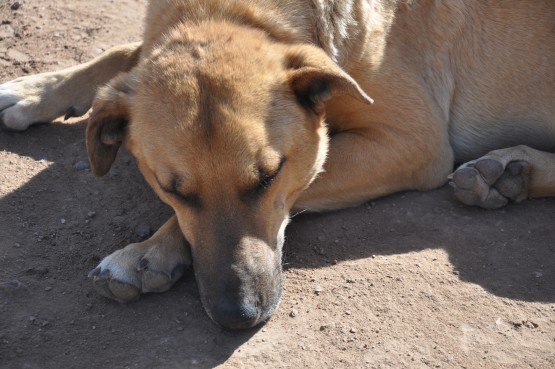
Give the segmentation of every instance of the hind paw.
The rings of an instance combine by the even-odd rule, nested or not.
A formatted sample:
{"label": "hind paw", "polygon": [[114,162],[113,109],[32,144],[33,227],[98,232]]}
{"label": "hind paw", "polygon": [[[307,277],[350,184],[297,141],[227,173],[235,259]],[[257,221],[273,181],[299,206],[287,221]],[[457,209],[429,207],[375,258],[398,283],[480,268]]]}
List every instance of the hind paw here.
{"label": "hind paw", "polygon": [[527,188],[525,172],[526,172],[528,165],[525,161],[519,160],[506,163],[502,160],[492,157],[486,156],[476,160],[464,164],[449,176],[449,183],[454,189],[454,193],[458,200],[467,205],[478,206],[488,209],[495,209],[507,205],[509,201],[519,202],[523,200],[527,197]]}

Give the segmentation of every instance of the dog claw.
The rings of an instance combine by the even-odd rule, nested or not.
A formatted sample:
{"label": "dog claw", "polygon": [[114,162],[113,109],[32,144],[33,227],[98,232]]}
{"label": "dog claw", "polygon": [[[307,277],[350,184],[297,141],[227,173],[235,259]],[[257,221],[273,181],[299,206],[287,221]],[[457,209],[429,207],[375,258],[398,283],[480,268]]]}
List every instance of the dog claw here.
{"label": "dog claw", "polygon": [[91,278],[96,277],[100,274],[101,270],[101,268],[100,267],[96,267],[88,273],[88,277]]}
{"label": "dog claw", "polygon": [[76,113],[75,109],[72,107],[70,107],[64,116],[64,121],[70,118],[77,116]]}
{"label": "dog claw", "polygon": [[67,111],[64,117],[64,121],[70,118],[75,117],[80,117],[82,116],[86,113],[87,109],[79,108],[80,107],[71,106]]}

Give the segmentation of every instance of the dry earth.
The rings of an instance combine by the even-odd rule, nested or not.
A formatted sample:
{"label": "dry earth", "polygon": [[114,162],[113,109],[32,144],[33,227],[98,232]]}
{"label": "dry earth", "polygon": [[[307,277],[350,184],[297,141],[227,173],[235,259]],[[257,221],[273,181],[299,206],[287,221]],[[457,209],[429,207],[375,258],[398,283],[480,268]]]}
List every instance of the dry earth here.
{"label": "dry earth", "polygon": [[[357,207],[323,215],[297,216],[287,232],[285,267],[285,292],[278,313],[264,326],[244,332],[222,331],[204,314],[191,272],[168,293],[146,296],[139,301],[125,306],[97,296],[86,276],[102,257],[139,238],[141,234],[160,226],[171,211],[157,200],[139,175],[131,157],[121,154],[108,177],[95,179],[87,168],[84,141],[85,120],[75,120],[34,127],[23,133],[0,132],[0,368],[428,368],[555,368],[555,200],[542,198],[491,212],[458,205],[448,187],[426,193],[403,193]],[[0,0],[0,81],[6,81],[21,75],[56,69],[85,61],[109,46],[139,39],[144,5],[142,0],[40,0],[17,1]]]}

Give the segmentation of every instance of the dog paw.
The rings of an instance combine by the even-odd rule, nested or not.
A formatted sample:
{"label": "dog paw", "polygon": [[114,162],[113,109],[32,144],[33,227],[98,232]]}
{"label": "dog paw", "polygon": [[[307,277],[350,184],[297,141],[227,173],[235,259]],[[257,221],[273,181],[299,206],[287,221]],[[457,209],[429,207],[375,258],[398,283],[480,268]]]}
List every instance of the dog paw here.
{"label": "dog paw", "polygon": [[527,194],[526,182],[524,174],[524,171],[528,164],[523,161],[511,161],[505,164],[503,160],[498,160],[495,158],[486,156],[476,160],[464,164],[449,176],[449,183],[454,189],[454,193],[458,200],[467,205],[478,206],[488,209],[495,209],[505,206],[510,200],[518,202],[526,198]]}
{"label": "dog paw", "polygon": [[24,130],[34,123],[44,123],[52,121],[58,117],[65,114],[66,118],[72,116],[80,116],[87,112],[88,108],[87,104],[81,107],[73,105],[69,100],[70,97],[60,92],[60,84],[63,76],[52,73],[46,73],[30,76],[22,77],[0,85],[0,125],[7,129],[14,130]]}
{"label": "dog paw", "polygon": [[88,274],[96,290],[103,296],[123,303],[130,302],[139,298],[141,294],[152,292],[163,292],[169,289],[184,273],[191,263],[190,258],[184,250],[169,247],[162,245],[147,246],[143,243],[129,245],[111,254],[103,259],[97,267]]}

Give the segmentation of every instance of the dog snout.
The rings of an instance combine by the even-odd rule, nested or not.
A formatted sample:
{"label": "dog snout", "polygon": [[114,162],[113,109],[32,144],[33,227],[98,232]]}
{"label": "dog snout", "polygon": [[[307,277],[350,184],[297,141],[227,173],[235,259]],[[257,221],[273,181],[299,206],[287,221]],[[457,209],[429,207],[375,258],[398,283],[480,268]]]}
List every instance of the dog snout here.
{"label": "dog snout", "polygon": [[[247,329],[255,326],[267,320],[273,313],[279,304],[282,290],[281,273],[276,272],[271,279],[262,284],[252,284],[244,279],[235,281],[239,283],[229,283],[234,277],[229,276],[225,282],[219,288],[218,281],[213,281],[206,284],[202,279],[199,284],[201,296],[206,312],[214,322],[227,329]],[[204,288],[205,285],[212,287],[208,289]]]}
{"label": "dog snout", "polygon": [[223,327],[229,329],[247,329],[256,325],[260,322],[260,318],[263,314],[261,307],[258,303],[245,300],[241,301],[238,301],[230,299],[219,300],[211,309],[211,318],[217,323]]}
{"label": "dog snout", "polygon": [[277,307],[281,298],[282,286],[281,252],[264,241],[253,237],[235,237],[229,236],[228,239],[235,239],[235,242],[219,242],[209,246],[193,248],[194,269],[202,302],[207,313],[216,323],[227,329],[247,329],[265,321],[270,317]]}

